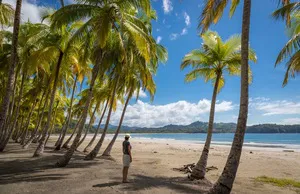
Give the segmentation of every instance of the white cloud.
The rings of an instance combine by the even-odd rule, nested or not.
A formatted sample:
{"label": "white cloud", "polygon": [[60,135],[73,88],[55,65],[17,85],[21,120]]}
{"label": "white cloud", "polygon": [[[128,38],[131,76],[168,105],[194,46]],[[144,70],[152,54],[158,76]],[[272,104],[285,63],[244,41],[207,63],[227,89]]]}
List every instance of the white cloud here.
{"label": "white cloud", "polygon": [[179,36],[180,35],[176,33],[172,33],[170,36],[170,40],[176,40]]}
{"label": "white cloud", "polygon": [[300,118],[286,118],[288,119],[283,119],[283,122],[281,123],[289,125],[296,124],[300,124]]}
{"label": "white cloud", "polygon": [[184,13],[184,17],[186,26],[190,26],[191,22],[190,21],[190,17],[185,11]]}
{"label": "white cloud", "polygon": [[[143,88],[140,88],[139,93],[139,98],[146,98],[147,96],[146,92],[143,90],[141,89]],[[137,92],[136,90],[133,94],[134,99],[135,98],[137,94]]]}
{"label": "white cloud", "polygon": [[161,42],[162,38],[161,36],[158,36],[156,42],[159,44]]}
{"label": "white cloud", "polygon": [[[206,99],[202,99],[197,103],[192,103],[185,101],[180,101],[163,105],[154,105],[147,103],[143,102],[139,100],[134,105],[128,105],[123,125],[129,126],[146,127],[157,127],[164,126],[170,124],[189,124],[193,122],[201,120],[206,121],[210,110],[210,101]],[[235,106],[229,101],[221,101],[216,104],[216,112],[223,112],[232,110]],[[122,112],[123,106],[119,101],[116,112],[113,113],[110,123],[114,125],[118,124]]]}
{"label": "white cloud", "polygon": [[296,114],[300,114],[300,102],[296,102],[285,100],[281,100],[273,101],[267,98],[257,97],[259,98],[250,99],[250,107],[260,111],[264,112],[263,114],[264,116],[277,115],[283,115]]}
{"label": "white cloud", "polygon": [[163,0],[163,9],[165,14],[170,13],[173,9],[172,3],[171,0]]}
{"label": "white cloud", "polygon": [[[39,6],[35,4],[34,5],[34,1],[29,2],[28,0],[23,0],[21,12],[21,21],[23,22],[27,22],[28,20],[33,23],[40,23],[41,21],[41,12],[44,8],[43,6]],[[14,0],[3,0],[3,3],[7,3],[12,5],[15,8],[16,1]]]}
{"label": "white cloud", "polygon": [[155,30],[158,32],[161,30],[159,28]]}
{"label": "white cloud", "polygon": [[187,32],[187,28],[183,28],[183,31],[182,29],[181,35],[183,35],[187,34],[188,30]]}

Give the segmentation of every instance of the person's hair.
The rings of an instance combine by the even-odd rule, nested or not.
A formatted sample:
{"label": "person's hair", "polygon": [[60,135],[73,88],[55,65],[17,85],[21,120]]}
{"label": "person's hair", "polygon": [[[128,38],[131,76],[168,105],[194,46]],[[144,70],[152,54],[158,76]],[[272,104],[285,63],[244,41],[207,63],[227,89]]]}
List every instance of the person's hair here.
{"label": "person's hair", "polygon": [[125,137],[125,140],[129,140],[129,137]]}

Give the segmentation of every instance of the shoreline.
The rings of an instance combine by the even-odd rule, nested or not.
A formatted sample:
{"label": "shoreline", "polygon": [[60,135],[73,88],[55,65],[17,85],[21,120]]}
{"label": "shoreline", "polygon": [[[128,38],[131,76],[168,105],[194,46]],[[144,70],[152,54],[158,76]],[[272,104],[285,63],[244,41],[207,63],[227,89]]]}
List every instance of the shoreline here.
{"label": "shoreline", "polygon": [[[281,152],[285,151],[296,152],[300,152],[300,144],[286,144],[264,143],[248,142],[244,142],[243,149],[249,150],[274,151],[281,151]],[[135,140],[140,141],[146,143],[150,143],[154,141],[157,143],[161,143],[164,144],[168,143],[177,144],[183,146],[189,145],[193,145],[193,147],[199,147],[199,145],[204,145],[205,141],[199,140],[200,141],[194,140],[182,140],[170,138],[161,138],[139,137],[135,137],[133,132],[131,140]],[[232,143],[233,142],[225,141],[211,141],[211,146],[230,148]],[[111,140],[114,134],[107,134],[105,139],[107,140]],[[120,133],[117,138],[118,140],[122,140],[124,135],[124,133]],[[86,140],[93,138],[93,134],[88,134],[86,138]],[[51,136],[57,138],[59,134],[55,134]],[[99,134],[96,138],[100,138],[101,134]],[[144,133],[137,133],[135,133],[140,135]],[[144,134],[153,134],[151,133],[146,133]],[[67,135],[68,138],[71,135]],[[166,133],[164,134],[168,134],[170,133]]]}

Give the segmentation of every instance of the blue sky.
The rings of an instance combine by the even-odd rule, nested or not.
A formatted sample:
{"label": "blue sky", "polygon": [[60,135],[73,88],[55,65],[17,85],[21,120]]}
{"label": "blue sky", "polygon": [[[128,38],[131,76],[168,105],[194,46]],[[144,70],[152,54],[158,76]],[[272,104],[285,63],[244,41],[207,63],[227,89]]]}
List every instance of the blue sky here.
{"label": "blue sky", "polygon": [[[198,21],[203,5],[203,0],[152,0],[153,7],[157,12],[158,20],[153,22],[153,36],[163,45],[168,49],[169,55],[169,60],[165,65],[161,64],[155,77],[157,86],[157,90],[154,101],[151,103],[149,98],[146,93],[138,102],[132,101],[126,114],[124,124],[134,126],[161,126],[169,124],[188,124],[195,121],[207,121],[208,117],[211,97],[213,88],[211,83],[206,83],[201,79],[188,84],[183,82],[186,71],[180,71],[180,64],[183,56],[193,49],[199,48],[201,44],[201,40],[198,35],[199,31],[197,29]],[[300,78],[291,79],[288,85],[282,89],[282,82],[285,71],[284,64],[274,69],[274,62],[278,53],[288,39],[286,35],[284,23],[280,21],[275,21],[271,18],[271,14],[277,7],[277,0],[253,0],[252,5],[250,37],[250,43],[252,48],[256,51],[258,59],[257,64],[251,64],[253,75],[253,82],[250,87],[250,97],[248,125],[264,123],[293,124],[300,124],[300,91],[298,86]],[[218,103],[216,109],[215,122],[236,122],[238,113],[239,96],[240,88],[240,77],[226,77],[226,85],[218,96]],[[217,31],[223,39],[228,39],[231,35],[241,33],[242,3],[233,17],[229,19],[227,9],[219,23],[211,27],[211,30]],[[28,17],[33,22],[39,22],[39,11],[42,6],[59,6],[58,1],[52,0],[24,0],[22,21],[26,21]],[[116,124],[121,113],[122,105],[120,105],[117,111],[113,114],[112,124]],[[12,0],[4,0],[4,2],[15,2]]]}

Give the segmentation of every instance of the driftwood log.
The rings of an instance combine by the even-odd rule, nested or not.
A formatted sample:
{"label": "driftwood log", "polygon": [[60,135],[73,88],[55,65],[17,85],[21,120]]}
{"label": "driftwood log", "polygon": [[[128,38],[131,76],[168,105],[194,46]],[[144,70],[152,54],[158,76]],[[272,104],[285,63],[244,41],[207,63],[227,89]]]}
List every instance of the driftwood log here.
{"label": "driftwood log", "polygon": [[[186,174],[187,173],[191,173],[194,167],[195,167],[195,163],[191,163],[193,164],[182,165],[184,166],[180,168],[173,168],[173,170],[182,172]],[[210,171],[211,170],[217,170],[218,168],[214,166],[211,166],[206,168],[206,172]]]}

